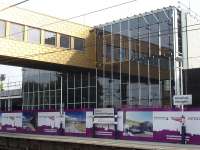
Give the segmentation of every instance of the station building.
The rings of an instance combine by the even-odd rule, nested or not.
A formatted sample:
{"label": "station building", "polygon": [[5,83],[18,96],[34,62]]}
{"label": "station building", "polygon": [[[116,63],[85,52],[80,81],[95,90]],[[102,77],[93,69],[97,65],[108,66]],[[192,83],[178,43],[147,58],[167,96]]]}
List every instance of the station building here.
{"label": "station building", "polygon": [[[184,88],[182,69],[189,69],[188,48],[190,48],[189,41],[188,21],[189,14],[186,12],[171,6],[160,9],[93,27],[83,25],[56,18],[17,7],[8,10],[0,14],[0,63],[3,64],[23,67],[22,72],[22,86],[21,99],[17,99],[22,103],[21,109],[26,110],[51,110],[70,109],[105,108],[107,107],[122,108],[149,107],[172,107],[173,94],[183,94]],[[4,103],[11,100],[6,98],[0,101]],[[192,45],[197,47],[199,45]]]}

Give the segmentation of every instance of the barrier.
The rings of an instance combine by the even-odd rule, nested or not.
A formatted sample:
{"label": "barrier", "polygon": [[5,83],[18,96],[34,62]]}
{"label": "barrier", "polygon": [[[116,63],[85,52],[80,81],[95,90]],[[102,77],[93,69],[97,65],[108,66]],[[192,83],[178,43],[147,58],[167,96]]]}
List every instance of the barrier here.
{"label": "barrier", "polygon": [[[100,124],[93,129],[93,110],[82,110],[72,111],[66,110],[63,115],[58,112],[53,111],[49,112],[35,111],[11,112],[5,112],[0,113],[0,132],[6,132],[40,134],[52,135],[75,136],[82,136],[93,137],[95,131],[96,137],[103,138],[116,138],[116,134],[118,139],[131,140],[147,141],[166,142],[177,143],[181,143],[181,127],[182,115],[180,111],[176,110],[155,110],[145,109],[141,110],[117,110],[117,135],[115,125],[107,124]],[[193,111],[186,111],[184,112],[186,131],[186,144],[200,144],[200,111],[195,110]]]}

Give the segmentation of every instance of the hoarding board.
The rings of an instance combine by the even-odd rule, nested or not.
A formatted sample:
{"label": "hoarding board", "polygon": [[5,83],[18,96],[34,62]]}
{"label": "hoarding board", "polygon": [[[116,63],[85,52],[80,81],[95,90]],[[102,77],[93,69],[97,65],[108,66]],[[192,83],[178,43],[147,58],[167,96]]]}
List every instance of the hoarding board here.
{"label": "hoarding board", "polygon": [[48,134],[57,134],[61,126],[62,123],[63,128],[65,123],[64,118],[65,117],[61,115],[60,112],[38,112],[38,128],[39,132],[40,132]]}
{"label": "hoarding board", "polygon": [[22,128],[23,128],[25,132],[36,132],[37,128],[37,121],[38,119],[37,112],[23,112],[22,124]]}
{"label": "hoarding board", "polygon": [[86,134],[86,112],[65,112],[65,132],[68,133]]}
{"label": "hoarding board", "polygon": [[182,119],[181,116],[181,112],[174,112],[162,111],[160,112],[154,112],[153,115],[153,121],[154,127],[153,125],[154,137],[155,139],[162,142],[166,141],[173,142],[177,143],[180,142],[181,137],[180,133],[181,129],[181,123]]}
{"label": "hoarding board", "polygon": [[[154,127],[153,125],[154,135],[154,139],[158,141],[165,142],[169,142],[180,143],[181,139],[181,132],[182,118],[182,114],[181,112],[173,111],[157,111],[159,112],[154,112],[153,119]],[[186,139],[187,143],[196,144],[200,144],[200,125],[199,127],[200,121],[200,112],[194,111],[188,111],[184,112],[186,131]]]}
{"label": "hoarding board", "polygon": [[124,129],[123,136],[133,137],[137,137],[137,138],[141,137],[146,138],[152,138],[153,136],[153,113],[149,111],[147,112],[127,111],[125,115],[124,124]]}
{"label": "hoarding board", "polygon": [[[147,141],[180,143],[181,139],[181,134],[182,116],[183,115],[185,119],[186,133],[186,139],[187,143],[192,144],[200,144],[200,111],[185,111],[182,115],[181,111],[161,110],[153,111],[141,111],[121,110],[117,112],[117,117],[116,124],[112,123],[115,121],[114,116],[102,117],[99,116],[95,118],[92,111],[73,111],[65,112],[65,114],[61,115],[60,112],[36,112],[4,113],[0,113],[0,127],[1,131],[6,132],[18,132],[29,133],[52,134],[57,135],[60,133],[61,125],[62,123],[63,131],[60,135],[83,136],[92,136],[95,132],[95,136],[103,138],[115,138],[117,132],[117,137],[120,139],[134,140]],[[94,124],[95,120],[97,122]]]}
{"label": "hoarding board", "polygon": [[3,131],[14,132],[19,132],[22,127],[22,113],[2,113],[2,127]]}

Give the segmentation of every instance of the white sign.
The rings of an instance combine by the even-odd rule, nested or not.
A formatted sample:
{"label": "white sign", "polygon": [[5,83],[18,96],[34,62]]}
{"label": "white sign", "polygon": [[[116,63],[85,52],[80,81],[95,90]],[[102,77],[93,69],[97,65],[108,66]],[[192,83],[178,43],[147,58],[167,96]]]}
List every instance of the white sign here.
{"label": "white sign", "polygon": [[94,116],[96,117],[100,116],[104,116],[109,117],[109,116],[114,117],[114,108],[97,108],[99,109],[94,109]]}
{"label": "white sign", "polygon": [[192,95],[175,95],[173,98],[174,105],[191,105],[192,103]]}
{"label": "white sign", "polygon": [[94,118],[94,122],[92,123],[99,124],[114,124],[115,122],[114,118]]}

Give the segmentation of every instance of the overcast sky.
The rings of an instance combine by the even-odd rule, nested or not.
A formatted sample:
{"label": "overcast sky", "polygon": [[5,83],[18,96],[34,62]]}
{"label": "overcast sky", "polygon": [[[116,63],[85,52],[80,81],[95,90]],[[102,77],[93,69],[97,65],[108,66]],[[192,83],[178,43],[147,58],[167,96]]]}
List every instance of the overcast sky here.
{"label": "overcast sky", "polygon": [[[71,0],[31,0],[26,3],[19,6],[20,7],[32,10],[38,12],[57,17],[64,19],[70,18],[82,14],[97,10],[117,4],[126,2],[131,0]],[[81,17],[75,20],[69,20],[71,21],[78,22],[82,24],[93,26],[96,25],[101,24],[122,18],[135,15],[153,10],[160,8],[169,6],[170,5],[177,6],[177,0],[136,0],[136,1],[125,5],[104,11]],[[21,80],[20,68],[15,68],[11,67],[7,68],[0,65],[0,74],[4,73],[7,74],[7,79],[10,78],[9,80],[12,81],[17,80]],[[200,0],[190,0],[190,6],[192,10],[199,14],[200,14]],[[19,2],[23,0],[0,0],[0,4],[2,3],[10,5]],[[182,3],[186,5],[189,6],[189,0],[181,0],[181,4]]]}
{"label": "overcast sky", "polygon": [[[73,17],[82,14],[100,9],[121,3],[123,3],[132,0],[71,0],[29,0],[29,1],[19,6],[20,7],[47,14],[53,16],[54,16],[65,19]],[[127,4],[104,11],[103,11],[82,17],[79,18],[75,20],[70,20],[78,22],[77,21],[82,24],[90,25],[91,26],[105,23],[114,20],[141,13],[168,6],[171,5],[177,6],[177,4],[178,0],[135,0],[137,1]],[[190,3],[191,9],[195,11],[200,14],[200,2],[199,0],[180,0],[181,2],[188,6],[190,1]],[[8,4],[14,4],[14,3],[22,1],[23,0],[0,0],[0,2]]]}

